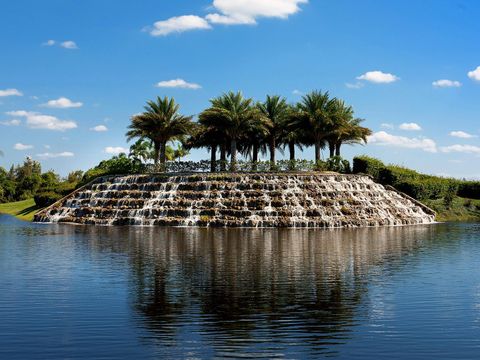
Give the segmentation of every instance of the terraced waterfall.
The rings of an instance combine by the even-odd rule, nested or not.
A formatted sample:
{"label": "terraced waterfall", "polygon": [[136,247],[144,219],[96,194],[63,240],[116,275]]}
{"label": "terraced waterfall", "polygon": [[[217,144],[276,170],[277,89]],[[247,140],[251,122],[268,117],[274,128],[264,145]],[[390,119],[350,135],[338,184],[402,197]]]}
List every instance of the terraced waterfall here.
{"label": "terraced waterfall", "polygon": [[266,227],[301,227],[324,228],[382,226],[434,223],[435,213],[424,205],[391,188],[387,189],[367,176],[305,173],[291,174],[220,174],[159,175],[110,176],[99,178],[37,214],[34,219],[39,222],[60,222],[108,225],[162,225],[185,226]]}

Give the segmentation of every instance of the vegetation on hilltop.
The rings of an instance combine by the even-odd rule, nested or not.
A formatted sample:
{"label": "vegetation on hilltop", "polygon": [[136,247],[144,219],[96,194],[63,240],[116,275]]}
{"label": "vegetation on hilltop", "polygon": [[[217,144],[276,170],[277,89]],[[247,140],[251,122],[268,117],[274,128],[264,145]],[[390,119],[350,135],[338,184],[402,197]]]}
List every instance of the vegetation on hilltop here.
{"label": "vegetation on hilltop", "polygon": [[442,221],[463,221],[480,220],[480,182],[462,180],[423,174],[413,170],[404,167],[393,165],[386,165],[378,159],[366,156],[360,156],[353,159],[353,172],[367,174],[373,177],[375,181],[385,185],[390,185],[403,192],[424,203],[438,213],[437,220]]}

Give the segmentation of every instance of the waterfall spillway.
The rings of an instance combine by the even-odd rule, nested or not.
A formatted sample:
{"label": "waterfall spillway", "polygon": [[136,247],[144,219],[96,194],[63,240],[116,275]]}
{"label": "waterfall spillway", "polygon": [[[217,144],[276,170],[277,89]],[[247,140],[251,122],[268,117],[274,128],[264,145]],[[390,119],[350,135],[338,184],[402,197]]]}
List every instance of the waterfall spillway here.
{"label": "waterfall spillway", "polygon": [[376,183],[369,176],[326,174],[192,174],[183,176],[153,175],[112,176],[99,178],[36,215],[35,220],[41,222],[62,222],[107,225],[146,225],[276,227],[320,227],[327,228],[425,224],[434,222],[435,215],[433,211],[405,195]]}

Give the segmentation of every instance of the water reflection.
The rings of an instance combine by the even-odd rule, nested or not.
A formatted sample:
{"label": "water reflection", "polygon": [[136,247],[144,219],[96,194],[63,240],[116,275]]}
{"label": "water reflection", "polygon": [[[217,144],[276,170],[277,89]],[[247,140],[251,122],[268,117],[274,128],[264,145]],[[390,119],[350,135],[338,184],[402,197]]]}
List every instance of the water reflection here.
{"label": "water reflection", "polygon": [[370,275],[381,271],[385,276],[396,271],[403,255],[410,255],[439,233],[432,225],[394,228],[325,231],[303,230],[159,228],[107,228],[75,227],[73,232],[90,234],[90,245],[94,251],[127,254],[131,270],[130,284],[131,304],[137,315],[141,326],[149,330],[144,341],[155,341],[159,355],[170,357],[187,356],[205,358],[213,356],[274,357],[327,354],[334,355],[337,351],[337,345],[347,342],[354,327],[368,315],[369,310],[367,302]]}

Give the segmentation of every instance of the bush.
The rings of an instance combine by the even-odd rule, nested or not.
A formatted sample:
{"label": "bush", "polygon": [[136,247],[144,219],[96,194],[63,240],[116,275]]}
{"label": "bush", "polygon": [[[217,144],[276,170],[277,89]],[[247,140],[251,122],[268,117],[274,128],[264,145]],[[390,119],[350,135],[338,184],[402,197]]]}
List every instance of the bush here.
{"label": "bush", "polygon": [[346,174],[351,173],[351,170],[349,161],[340,157],[341,156],[336,156],[329,158],[326,162],[326,169],[330,171],[333,171]]}
{"label": "bush", "polygon": [[459,184],[458,192],[458,196],[468,198],[476,199],[480,199],[480,182],[476,181],[464,181]]}
{"label": "bush", "polygon": [[41,208],[51,205],[62,198],[62,196],[61,195],[51,191],[46,191],[48,192],[42,192],[38,193],[34,196],[34,200],[36,205]]}
{"label": "bush", "polygon": [[360,156],[353,159],[353,173],[360,173],[367,174],[372,176],[376,179],[378,179],[380,171],[385,168],[385,165],[379,160],[375,158],[367,156]]}

